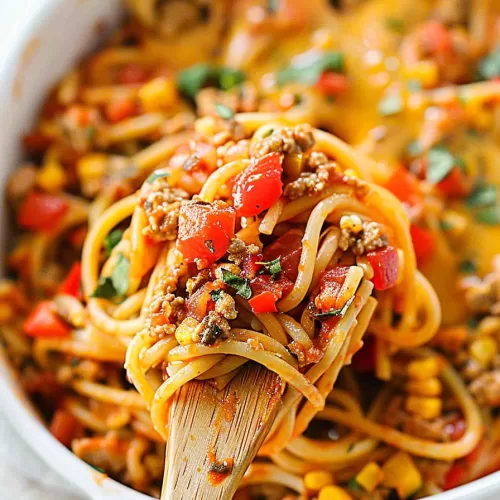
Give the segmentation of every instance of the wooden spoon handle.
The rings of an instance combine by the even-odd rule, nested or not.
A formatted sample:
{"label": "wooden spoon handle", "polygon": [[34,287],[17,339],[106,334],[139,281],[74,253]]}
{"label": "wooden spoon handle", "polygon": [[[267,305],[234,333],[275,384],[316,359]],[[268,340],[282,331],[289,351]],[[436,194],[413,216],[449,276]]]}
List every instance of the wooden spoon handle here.
{"label": "wooden spoon handle", "polygon": [[208,500],[228,500],[232,498],[247,468],[255,456],[270,429],[279,406],[284,385],[279,377],[262,366],[248,363],[223,391],[218,391],[206,381],[194,381],[187,384],[177,393],[173,402],[166,453],[166,462],[162,493],[162,499],[175,500],[187,499]]}

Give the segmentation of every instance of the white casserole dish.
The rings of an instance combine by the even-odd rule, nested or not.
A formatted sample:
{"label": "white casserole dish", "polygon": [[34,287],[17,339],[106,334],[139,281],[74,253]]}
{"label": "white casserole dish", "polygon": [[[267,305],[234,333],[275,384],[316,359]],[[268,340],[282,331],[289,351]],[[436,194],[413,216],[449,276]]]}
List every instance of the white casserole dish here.
{"label": "white casserole dish", "polygon": [[[3,190],[9,171],[16,167],[21,157],[19,137],[34,123],[40,105],[47,91],[59,79],[84,55],[95,48],[104,33],[98,29],[104,26],[111,28],[119,21],[121,14],[120,0],[3,0],[4,4],[0,8],[0,31],[9,31],[0,47],[0,121],[3,125],[0,137],[0,186]],[[9,420],[35,452],[50,465],[94,500],[108,499],[143,500],[149,498],[102,475],[83,462],[55,440],[42,423],[26,397],[22,392],[4,353],[0,350],[0,406]],[[500,500],[500,471],[489,476],[451,491],[432,497],[433,500]],[[0,214],[0,234],[4,235],[6,230],[6,214],[4,209]],[[2,268],[5,238],[1,238],[0,260]]]}

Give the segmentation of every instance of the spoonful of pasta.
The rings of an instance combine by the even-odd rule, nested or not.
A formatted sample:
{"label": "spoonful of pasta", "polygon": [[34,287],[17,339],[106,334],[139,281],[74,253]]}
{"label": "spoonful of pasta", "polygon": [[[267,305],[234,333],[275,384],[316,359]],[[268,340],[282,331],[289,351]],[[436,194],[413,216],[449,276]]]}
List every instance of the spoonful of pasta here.
{"label": "spoonful of pasta", "polygon": [[[231,162],[221,156],[214,137],[198,137],[170,157],[166,167],[156,170],[127,205],[133,207],[130,228],[108,259],[128,259],[129,294],[134,287],[144,304],[134,322],[143,324],[128,346],[126,361],[127,376],[147,402],[155,430],[167,444],[162,498],[231,499],[238,485],[253,481],[245,472],[256,455],[273,456],[304,431],[324,405],[342,367],[363,344],[362,339],[378,302],[371,294],[374,286],[388,304],[397,300],[403,318],[397,322],[387,315],[371,324],[390,338],[411,338],[416,314],[407,296],[414,296],[415,259],[411,249],[406,216],[401,206],[378,187],[362,179],[361,161],[341,140],[305,125],[290,127],[265,124],[265,118],[238,114],[238,123],[213,123],[233,136],[241,150]],[[402,271],[398,252],[405,255]],[[358,177],[345,173],[356,168]],[[112,268],[107,261],[102,269]]]}

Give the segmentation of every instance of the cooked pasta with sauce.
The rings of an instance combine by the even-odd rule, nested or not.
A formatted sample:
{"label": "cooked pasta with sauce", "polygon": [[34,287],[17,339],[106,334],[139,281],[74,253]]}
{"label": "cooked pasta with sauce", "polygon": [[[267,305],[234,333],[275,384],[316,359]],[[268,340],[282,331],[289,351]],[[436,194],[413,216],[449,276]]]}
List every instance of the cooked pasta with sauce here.
{"label": "cooked pasta with sauce", "polygon": [[10,278],[0,281],[0,337],[22,383],[55,438],[98,471],[156,498],[160,495],[172,396],[195,378],[223,390],[247,363],[257,363],[276,373],[285,384],[282,403],[267,437],[234,498],[349,500],[424,498],[500,470],[500,167],[500,7],[488,0],[411,2],[404,0],[145,1],[127,0],[129,17],[104,46],[65,76],[47,97],[35,127],[23,139],[27,160],[12,173],[5,193],[15,221],[14,242],[6,260]]}

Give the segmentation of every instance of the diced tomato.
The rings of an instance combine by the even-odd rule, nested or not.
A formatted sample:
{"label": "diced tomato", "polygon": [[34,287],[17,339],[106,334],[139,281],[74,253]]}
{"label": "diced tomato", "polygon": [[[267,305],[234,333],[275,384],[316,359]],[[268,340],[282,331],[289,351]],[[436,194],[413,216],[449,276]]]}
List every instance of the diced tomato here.
{"label": "diced tomato", "polygon": [[315,86],[320,92],[327,96],[335,96],[342,93],[346,91],[348,87],[348,80],[346,76],[338,73],[332,72],[327,71],[322,73],[318,81]]}
{"label": "diced tomato", "polygon": [[350,268],[349,266],[339,266],[335,268],[326,270],[321,274],[319,282],[320,290],[319,294],[315,297],[315,305],[321,312],[325,312],[341,308],[345,305],[345,301],[340,296],[340,291]]}
{"label": "diced tomato", "polygon": [[257,262],[263,262],[264,258],[262,254],[258,254],[256,255],[247,255],[243,261],[242,272],[242,276],[249,279],[253,279],[256,275],[264,267],[260,264],[257,264]]}
{"label": "diced tomato", "polygon": [[420,192],[418,179],[413,176],[408,170],[401,166],[395,170],[385,187],[387,189],[391,192],[400,200],[410,205],[418,204],[422,200],[422,196]]}
{"label": "diced tomato", "polygon": [[46,151],[53,142],[53,138],[47,136],[40,132],[34,132],[24,136],[22,140],[24,146],[29,152],[34,153],[42,153]]}
{"label": "diced tomato", "polygon": [[107,120],[112,123],[116,123],[133,116],[137,113],[137,107],[132,99],[121,99],[114,101],[110,102],[105,108],[105,115]]}
{"label": "diced tomato", "polygon": [[449,490],[454,488],[460,485],[464,482],[467,470],[465,465],[458,463],[454,463],[452,467],[448,471],[445,477],[444,490]]}
{"label": "diced tomato", "polygon": [[189,203],[181,207],[179,217],[179,227],[177,243],[177,247],[187,261],[204,260],[207,266],[214,262],[225,254],[228,248],[230,239],[234,236],[235,220],[235,213],[233,208],[221,201],[216,201],[210,204],[206,203]]}
{"label": "diced tomato", "polygon": [[91,122],[92,117],[92,113],[91,109],[83,106],[77,105],[73,105],[64,113],[69,117],[79,126],[83,127],[87,127]]}
{"label": "diced tomato", "polygon": [[428,261],[432,255],[434,247],[434,237],[430,231],[411,224],[410,232],[418,264],[421,265]]}
{"label": "diced tomato", "polygon": [[148,71],[144,68],[137,64],[132,63],[124,66],[119,70],[117,77],[119,83],[124,85],[129,84],[137,84],[144,83],[148,78]]}
{"label": "diced tomato", "polygon": [[214,309],[214,303],[210,293],[213,289],[213,284],[209,282],[204,285],[194,292],[186,301],[186,307],[187,315],[201,322],[206,315],[208,311]]}
{"label": "diced tomato", "polygon": [[71,295],[75,297],[79,297],[81,293],[81,263],[77,261],[72,267],[66,278],[59,288],[58,293]]}
{"label": "diced tomato", "polygon": [[441,181],[437,185],[438,189],[445,195],[450,198],[462,198],[466,196],[469,192],[469,188],[466,177],[462,171],[459,167],[453,167],[447,176]]}
{"label": "diced tomato", "polygon": [[56,229],[69,208],[68,203],[58,196],[34,191],[31,191],[24,199],[19,209],[18,216],[18,224],[25,229],[47,232]]}
{"label": "diced tomato", "polygon": [[68,336],[71,330],[69,326],[56,314],[50,301],[42,301],[35,307],[27,318],[23,321],[23,329],[26,335],[33,337],[47,338],[56,337],[64,337]]}
{"label": "diced tomato", "polygon": [[372,279],[375,289],[382,291],[392,287],[396,284],[399,271],[399,258],[396,249],[391,246],[386,247],[386,248],[367,253],[366,257],[373,269],[374,275]]}
{"label": "diced tomato", "polygon": [[419,33],[421,39],[429,53],[438,56],[451,54],[453,47],[453,43],[450,31],[440,22],[435,20],[429,20],[420,26]]}
{"label": "diced tomato", "polygon": [[78,433],[81,428],[81,425],[75,417],[65,409],[57,409],[52,419],[49,430],[54,437],[66,447],[70,447],[71,443]]}
{"label": "diced tomato", "polygon": [[248,302],[252,309],[255,314],[277,312],[276,303],[276,298],[274,294],[270,291],[265,291],[261,293],[252,297]]}
{"label": "diced tomato", "polygon": [[370,336],[365,336],[363,339],[363,345],[360,350],[356,352],[352,359],[352,365],[355,370],[362,373],[371,372],[375,371],[376,360],[376,356],[375,341],[374,337]]}
{"label": "diced tomato", "polygon": [[252,280],[250,284],[253,295],[257,295],[263,292],[268,291],[272,293],[277,300],[289,294],[293,288],[294,283],[289,280],[285,277],[281,277],[280,279],[275,279],[270,275],[264,274],[258,276]]}
{"label": "diced tomato", "polygon": [[269,208],[278,201],[282,193],[282,183],[281,179],[283,155],[279,153],[269,153],[256,162],[251,164],[242,172],[237,177],[233,189],[234,206],[239,216],[254,216]]}
{"label": "diced tomato", "polygon": [[299,232],[291,230],[285,233],[271,244],[264,250],[263,255],[265,261],[272,261],[279,257],[282,271],[281,275],[294,283],[298,275],[298,270],[302,249],[302,236]]}
{"label": "diced tomato", "polygon": [[88,231],[87,228],[82,226],[69,233],[67,237],[68,242],[75,248],[80,250],[83,246]]}
{"label": "diced tomato", "polygon": [[480,440],[476,447],[467,455],[464,458],[465,463],[470,467],[477,462],[478,458],[481,453],[481,451],[483,446],[483,442],[484,441]]}

